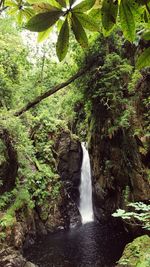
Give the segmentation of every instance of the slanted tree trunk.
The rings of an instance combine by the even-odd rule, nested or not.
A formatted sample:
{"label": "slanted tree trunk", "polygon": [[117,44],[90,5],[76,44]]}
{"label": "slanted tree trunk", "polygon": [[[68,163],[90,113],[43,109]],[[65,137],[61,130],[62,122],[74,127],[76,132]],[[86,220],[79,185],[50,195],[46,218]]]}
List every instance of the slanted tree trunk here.
{"label": "slanted tree trunk", "polygon": [[87,71],[93,67],[93,64],[91,64],[80,70],[70,78],[66,81],[51,88],[49,90],[37,97],[22,108],[18,111],[15,112],[15,116],[19,116],[26,112],[27,111],[32,108],[43,100],[52,95],[61,89],[65,88],[67,86],[83,75],[87,73]]}

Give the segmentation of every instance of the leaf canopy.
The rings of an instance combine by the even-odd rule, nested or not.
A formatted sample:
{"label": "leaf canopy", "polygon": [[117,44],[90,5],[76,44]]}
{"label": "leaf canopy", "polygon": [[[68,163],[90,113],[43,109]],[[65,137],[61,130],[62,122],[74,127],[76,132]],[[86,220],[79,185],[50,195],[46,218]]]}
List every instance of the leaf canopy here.
{"label": "leaf canopy", "polygon": [[87,47],[87,38],[85,30],[86,29],[90,31],[100,31],[107,35],[109,35],[114,26],[117,25],[119,29],[121,29],[125,38],[131,42],[136,41],[136,30],[143,30],[142,38],[147,41],[149,40],[150,11],[150,0],[83,0],[78,3],[77,0],[26,0],[22,1],[10,0],[5,0],[2,8],[0,4],[0,13],[3,8],[8,14],[14,17],[18,24],[25,26],[26,29],[40,33],[38,36],[39,42],[49,36],[48,29],[57,24],[58,34],[59,35],[62,28],[62,24],[61,16],[64,17],[64,21],[68,16],[68,24],[73,32],[77,41],[83,47]]}

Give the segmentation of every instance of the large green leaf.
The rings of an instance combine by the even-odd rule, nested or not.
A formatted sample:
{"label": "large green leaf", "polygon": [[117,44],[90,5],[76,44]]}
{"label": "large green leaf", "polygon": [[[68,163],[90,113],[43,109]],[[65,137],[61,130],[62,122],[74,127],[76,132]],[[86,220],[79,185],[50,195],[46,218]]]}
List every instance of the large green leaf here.
{"label": "large green leaf", "polygon": [[63,13],[62,11],[48,11],[50,12],[42,13],[38,14],[31,18],[26,25],[26,27],[25,28],[31,31],[38,32],[42,32],[46,30],[53,25],[54,25],[59,18]]}
{"label": "large green leaf", "polygon": [[52,28],[48,28],[48,29],[42,32],[39,32],[38,35],[38,39],[37,37],[38,42],[41,42],[48,38],[52,30]]}
{"label": "large green leaf", "polygon": [[145,67],[150,67],[150,47],[144,50],[144,51],[139,57],[137,61],[136,65],[138,69],[141,69]]}
{"label": "large green leaf", "polygon": [[92,8],[90,12],[88,12],[88,14],[89,16],[94,18],[94,20],[98,20],[97,21],[100,25],[101,17],[100,12],[100,8],[96,8],[96,10],[94,7],[93,10]]}
{"label": "large green leaf", "polygon": [[26,0],[27,2],[34,5],[35,4],[42,3],[46,3],[56,7],[59,8],[61,7],[60,3],[56,0]]}
{"label": "large green leaf", "polygon": [[88,47],[88,41],[87,36],[84,29],[81,24],[77,17],[73,14],[72,15],[72,19],[71,17],[72,25],[72,29],[76,39],[79,44],[84,48]]}
{"label": "large green leaf", "polygon": [[96,0],[85,0],[83,1],[74,7],[73,10],[75,12],[85,12],[91,9],[94,5]]}
{"label": "large green leaf", "polygon": [[121,27],[123,31],[124,35],[129,41],[133,41],[135,38],[135,24],[134,17],[132,12],[131,7],[128,0],[121,0],[119,11],[120,17]]}
{"label": "large green leaf", "polygon": [[118,0],[113,1],[111,0],[103,0],[101,12],[102,18],[102,24],[105,30],[108,32],[112,29],[116,22],[116,20],[118,12]]}
{"label": "large green leaf", "polygon": [[57,2],[61,5],[59,6],[66,7],[66,1],[64,0],[56,0],[56,2]]}
{"label": "large green leaf", "polygon": [[5,0],[5,6],[14,7],[18,7],[18,6],[17,2],[9,0]]}
{"label": "large green leaf", "polygon": [[57,55],[60,61],[62,61],[65,57],[67,53],[69,45],[69,28],[68,19],[66,18],[65,22],[63,24],[59,33],[57,42],[56,47],[56,49]]}
{"label": "large green leaf", "polygon": [[35,3],[34,5],[33,3],[33,7],[37,12],[38,13],[43,13],[51,11],[60,11],[60,9],[58,9],[58,8],[51,5],[47,3]]}
{"label": "large green leaf", "polygon": [[92,17],[84,13],[76,13],[77,18],[78,18],[81,23],[83,27],[91,31],[99,31],[100,28],[99,25],[96,20]]}

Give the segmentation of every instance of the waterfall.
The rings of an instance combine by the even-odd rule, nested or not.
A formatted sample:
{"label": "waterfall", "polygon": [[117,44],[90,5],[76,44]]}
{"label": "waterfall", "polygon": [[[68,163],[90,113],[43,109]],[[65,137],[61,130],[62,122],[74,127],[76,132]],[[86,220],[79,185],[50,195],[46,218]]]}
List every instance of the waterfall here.
{"label": "waterfall", "polygon": [[81,181],[79,190],[80,192],[80,199],[79,210],[81,215],[82,221],[83,224],[89,222],[93,221],[94,217],[93,214],[92,195],[92,190],[91,175],[91,171],[89,154],[87,149],[86,148],[84,143],[82,143],[83,158],[81,170]]}

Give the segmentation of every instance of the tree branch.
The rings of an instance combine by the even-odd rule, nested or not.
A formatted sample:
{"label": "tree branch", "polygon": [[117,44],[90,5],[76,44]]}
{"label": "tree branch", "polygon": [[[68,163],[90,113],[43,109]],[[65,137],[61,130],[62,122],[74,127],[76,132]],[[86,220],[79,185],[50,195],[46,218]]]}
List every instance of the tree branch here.
{"label": "tree branch", "polygon": [[37,97],[33,100],[30,102],[25,106],[18,111],[17,110],[14,114],[15,116],[19,116],[26,112],[27,111],[31,108],[32,108],[43,100],[52,95],[61,89],[64,88],[70,84],[83,75],[90,69],[91,69],[93,65],[91,64],[89,65],[83,69],[80,70],[74,75],[65,82],[64,82],[53,87],[49,89],[49,90]]}

